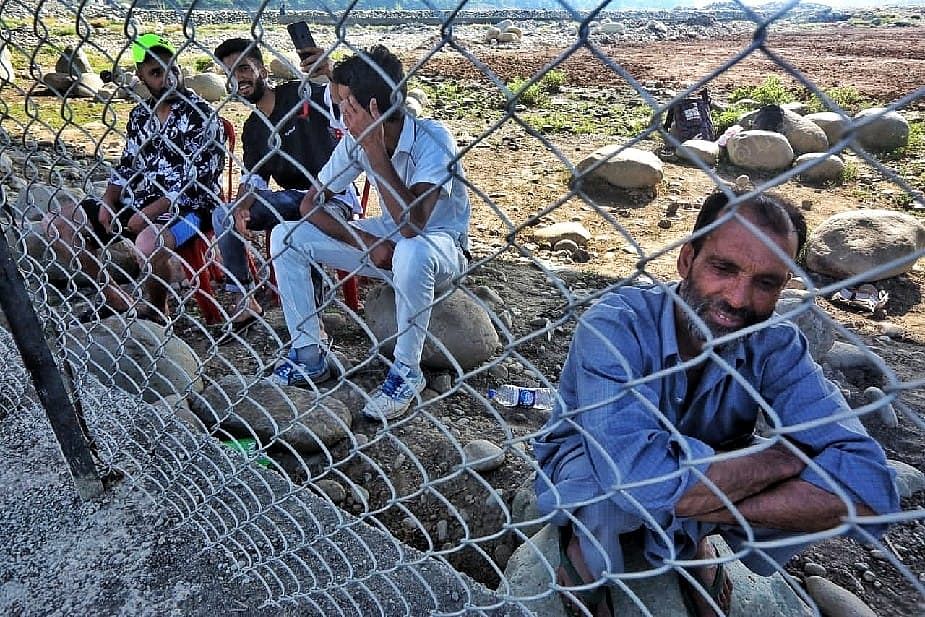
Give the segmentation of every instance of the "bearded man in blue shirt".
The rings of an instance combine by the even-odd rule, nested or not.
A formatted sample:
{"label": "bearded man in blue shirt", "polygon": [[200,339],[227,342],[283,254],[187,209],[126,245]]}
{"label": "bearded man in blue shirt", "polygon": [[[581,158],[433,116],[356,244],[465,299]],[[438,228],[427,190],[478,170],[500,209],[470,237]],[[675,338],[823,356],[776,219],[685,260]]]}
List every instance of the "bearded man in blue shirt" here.
{"label": "bearded man in blue shirt", "polygon": [[[539,510],[559,526],[562,561],[557,580],[564,587],[599,585],[589,591],[573,590],[566,595],[568,604],[596,617],[613,613],[605,582],[625,570],[621,536],[641,539],[644,557],[653,567],[668,566],[680,571],[686,560],[713,560],[717,555],[707,536],[721,534],[750,570],[768,576],[809,544],[803,535],[844,526],[841,531],[878,536],[885,528],[862,519],[897,511],[899,505],[892,472],[879,445],[869,437],[840,392],[810,357],[806,340],[793,324],[772,313],[806,237],[806,224],[798,208],[769,194],[732,200],[718,192],[705,200],[690,240],[681,249],[677,261],[681,283],[644,289],[626,287],[604,297],[580,319],[561,378],[559,405],[534,445],[541,471],[536,482]],[[701,617],[728,614],[733,591],[720,563],[693,567],[678,577],[691,610]],[[771,427],[772,439],[754,437],[760,415]]]}

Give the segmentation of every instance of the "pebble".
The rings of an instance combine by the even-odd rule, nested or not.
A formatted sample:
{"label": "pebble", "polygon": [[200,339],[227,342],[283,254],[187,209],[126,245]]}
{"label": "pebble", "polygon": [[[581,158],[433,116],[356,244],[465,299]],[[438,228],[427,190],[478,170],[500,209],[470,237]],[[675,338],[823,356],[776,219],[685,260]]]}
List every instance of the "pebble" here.
{"label": "pebble", "polygon": [[405,530],[409,531],[413,531],[419,528],[418,527],[417,523],[413,518],[409,517],[402,518],[402,526]]}
{"label": "pebble", "polygon": [[511,556],[512,552],[510,546],[506,544],[499,544],[494,551],[494,558],[495,562],[499,567],[504,568]]}
{"label": "pebble", "polygon": [[316,487],[320,490],[335,504],[340,504],[346,499],[346,492],[343,486],[339,482],[328,479],[323,479],[316,482]]}
{"label": "pebble", "polygon": [[883,335],[891,338],[901,338],[903,335],[903,329],[900,325],[892,323],[886,322],[880,323],[880,329]]}
{"label": "pebble", "polygon": [[875,581],[876,580],[876,576],[872,571],[868,570],[864,572],[863,571],[862,577],[865,581],[871,583]]}
{"label": "pebble", "polygon": [[809,576],[815,576],[824,577],[828,574],[826,568],[819,564],[812,562],[807,562],[803,568],[805,574]]}
{"label": "pebble", "polygon": [[806,199],[801,201],[801,206],[803,210],[808,211],[812,210],[813,206],[813,201],[811,200]]}
{"label": "pebble", "polygon": [[667,229],[671,228],[672,224],[672,221],[668,219],[664,219],[659,220],[658,225],[658,227],[663,229]]}
{"label": "pebble", "polygon": [[438,541],[445,541],[448,536],[448,520],[442,519],[437,522],[436,527],[436,533]]}
{"label": "pebble", "polygon": [[491,471],[500,467],[504,460],[505,456],[505,452],[501,448],[487,440],[475,440],[466,444],[463,449],[464,459],[464,464],[468,467],[476,471],[481,472]]}
{"label": "pebble", "polygon": [[449,391],[452,387],[452,376],[446,373],[441,373],[431,380],[430,387],[438,393],[443,394]]}
{"label": "pebble", "polygon": [[508,369],[504,366],[500,364],[497,364],[489,368],[488,373],[491,377],[499,381],[505,382],[508,379],[509,373]]}
{"label": "pebble", "polygon": [[881,560],[885,561],[888,559],[886,554],[882,550],[878,549],[873,549],[870,554],[872,559]]}
{"label": "pebble", "polygon": [[863,562],[855,562],[853,565],[854,568],[859,571],[864,571],[869,570],[869,566],[867,563]]}

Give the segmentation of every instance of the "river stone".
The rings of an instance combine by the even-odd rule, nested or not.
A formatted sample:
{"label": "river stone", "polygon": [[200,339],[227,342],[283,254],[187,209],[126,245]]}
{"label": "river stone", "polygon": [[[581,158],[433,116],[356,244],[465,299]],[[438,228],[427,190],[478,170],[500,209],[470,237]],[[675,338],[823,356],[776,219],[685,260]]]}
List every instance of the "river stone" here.
{"label": "river stone", "polygon": [[799,311],[787,318],[798,327],[807,340],[810,354],[814,360],[820,363],[835,342],[835,334],[831,319],[824,310],[820,308],[810,294],[802,295],[794,292],[798,290],[786,290],[778,302],[775,309],[778,314],[786,314],[792,311]]}
{"label": "river stone", "polygon": [[604,22],[600,24],[599,30],[601,33],[612,34],[624,34],[626,29],[625,25],[621,22]]}
{"label": "river stone", "polygon": [[693,162],[699,160],[709,167],[715,166],[719,159],[720,153],[720,149],[719,145],[712,141],[697,139],[694,139],[683,142],[676,152],[680,158]]}
{"label": "river stone", "polygon": [[844,163],[841,158],[835,155],[831,155],[821,152],[813,152],[804,154],[798,157],[794,163],[794,166],[798,166],[808,161],[818,161],[811,167],[803,171],[801,175],[803,179],[813,182],[819,182],[836,181],[840,179],[844,170]]}
{"label": "river stone", "polygon": [[915,493],[925,489],[925,473],[912,466],[900,461],[888,459],[886,463],[897,473],[894,481],[897,491],[901,497],[906,498],[910,497]]}
{"label": "river stone", "polygon": [[508,31],[502,32],[499,36],[498,34],[497,40],[502,43],[511,42],[516,42],[520,40],[520,36],[516,32]]}
{"label": "river stone", "polygon": [[86,54],[82,47],[75,52],[71,46],[66,46],[55,63],[55,72],[71,76],[75,79],[84,74],[93,72]]}
{"label": "river stone", "polygon": [[96,73],[84,73],[78,78],[68,96],[79,98],[96,98],[100,89],[104,86],[102,79]]}
{"label": "river stone", "polygon": [[900,113],[894,111],[886,112],[885,108],[879,107],[863,110],[854,116],[854,122],[868,119],[872,116],[878,117],[866,125],[857,129],[855,136],[857,141],[863,148],[875,151],[888,151],[907,146],[909,134],[909,124]]}
{"label": "river stone", "polygon": [[578,222],[560,222],[533,230],[533,237],[536,242],[549,245],[554,247],[558,243],[563,240],[570,240],[580,247],[585,247],[591,238],[591,234],[584,225]]}
{"label": "river stone", "polygon": [[626,148],[621,151],[619,143],[600,148],[579,163],[575,175],[602,180],[611,185],[623,188],[646,188],[655,187],[663,179],[663,168],[662,163],[654,153],[634,148]]}
{"label": "river stone", "polygon": [[532,474],[516,491],[511,503],[511,516],[512,522],[520,532],[529,537],[537,533],[542,529],[543,525],[540,521],[541,515],[538,508],[536,492],[534,488],[534,479]]}
{"label": "river stone", "polygon": [[0,50],[0,86],[8,84],[15,84],[16,80],[11,55],[7,46]]}
{"label": "river stone", "polygon": [[14,168],[12,159],[7,153],[3,152],[4,153],[0,153],[0,180],[4,180],[13,173]]}
{"label": "river stone", "polygon": [[[437,369],[455,369],[454,365],[434,343],[432,339],[440,341],[463,369],[472,369],[490,358],[499,344],[499,340],[488,313],[463,290],[457,289],[446,298],[437,302],[432,312],[421,361],[422,365]],[[391,354],[394,349],[396,325],[394,290],[389,283],[373,289],[366,298],[365,313],[368,326],[379,342],[384,353]]]}
{"label": "river stone", "polygon": [[49,72],[42,76],[42,83],[56,94],[61,96],[72,95],[70,90],[75,80],[65,73],[55,72]]}
{"label": "river stone", "polygon": [[475,471],[482,472],[493,471],[500,467],[503,463],[505,456],[504,450],[498,446],[487,440],[480,439],[474,440],[466,444],[463,449],[463,463],[466,467]]}
{"label": "river stone", "polygon": [[793,148],[795,154],[802,154],[812,152],[824,152],[828,147],[829,143],[825,132],[816,124],[795,112],[783,108],[783,119],[781,131]]}
{"label": "river stone", "polygon": [[784,103],[779,106],[784,110],[789,111],[796,114],[801,116],[805,116],[807,111],[808,111],[808,107],[805,103],[797,101],[792,102]]}
{"label": "river stone", "polygon": [[282,54],[282,58],[278,57],[274,57],[270,62],[269,68],[272,76],[284,80],[300,79],[302,75],[300,68],[301,60],[295,52],[287,52]]}
{"label": "river stone", "polygon": [[[814,613],[805,605],[779,573],[767,578],[756,575],[738,561],[728,561],[725,566],[734,588],[730,617],[777,617],[782,614],[791,617],[808,617]],[[548,525],[515,550],[508,563],[503,576],[511,587],[502,589],[514,597],[537,596],[549,590],[560,562],[558,546],[558,526]],[[689,617],[680,591],[677,573],[669,571],[656,576],[623,580],[636,598],[611,587],[615,615],[622,617],[641,617],[644,613],[662,617]],[[528,608],[545,617],[563,617],[567,614],[558,594],[553,593],[525,603]],[[642,556],[642,547],[624,546],[626,572],[638,572],[651,568]],[[727,556],[732,553],[721,537],[713,535],[712,539],[720,555]],[[642,612],[637,604],[637,600],[645,606],[649,613]]]}
{"label": "river stone", "polygon": [[265,446],[283,441],[301,454],[311,454],[322,451],[345,438],[352,425],[352,415],[344,404],[331,396],[320,398],[311,390],[287,386],[278,386],[265,378],[248,385],[238,376],[228,375],[206,388],[199,397],[193,397],[192,409],[210,429],[218,423],[222,429],[236,435],[256,434]]}
{"label": "river stone", "polygon": [[771,171],[789,167],[793,159],[794,153],[790,143],[784,135],[775,132],[760,130],[745,130],[738,133],[727,141],[727,151],[731,162],[740,167],[748,169]]}
{"label": "river stone", "polygon": [[191,90],[207,101],[212,102],[221,100],[225,97],[227,93],[226,89],[227,79],[224,75],[220,75],[213,73],[200,73],[185,79],[185,85]]}
{"label": "river stone", "polygon": [[13,209],[17,216],[32,221],[39,221],[50,211],[56,213],[60,212],[64,209],[68,209],[83,199],[83,193],[76,189],[62,188],[43,183],[37,182],[28,185],[26,189],[20,192],[16,201],[13,205]]}
{"label": "river stone", "polygon": [[846,131],[851,120],[842,114],[835,112],[820,112],[804,116],[805,119],[812,122],[821,128],[826,135],[829,144],[835,144],[840,140]]}
{"label": "river stone", "polygon": [[860,210],[838,213],[827,219],[810,234],[806,244],[806,264],[809,269],[836,278],[844,278],[867,273],[878,267],[900,259],[897,264],[880,273],[866,275],[864,281],[874,281],[890,278],[910,271],[925,248],[925,225],[911,215],[887,210]]}
{"label": "river stone", "polygon": [[171,395],[201,392],[204,385],[200,376],[202,363],[193,350],[176,336],[167,336],[164,327],[149,321],[138,319],[127,320],[118,314],[91,325],[79,324],[68,329],[65,345],[65,354],[77,373],[89,371],[105,385],[117,387],[131,394],[140,394],[145,401],[154,402]]}
{"label": "river stone", "polygon": [[806,590],[817,606],[822,615],[834,617],[876,617],[876,613],[869,608],[862,600],[849,591],[824,578],[816,576],[810,576],[805,579]]}

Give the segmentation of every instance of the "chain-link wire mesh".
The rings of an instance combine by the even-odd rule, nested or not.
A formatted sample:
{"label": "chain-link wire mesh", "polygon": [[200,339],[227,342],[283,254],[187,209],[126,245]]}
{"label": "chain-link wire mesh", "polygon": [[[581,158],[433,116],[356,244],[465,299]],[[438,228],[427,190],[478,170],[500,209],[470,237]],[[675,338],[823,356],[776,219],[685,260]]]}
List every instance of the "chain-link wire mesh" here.
{"label": "chain-link wire mesh", "polygon": [[[332,3],[308,14],[262,2],[250,12],[63,2],[32,5],[9,0],[2,5],[2,150],[4,226],[58,359],[70,365],[101,470],[123,474],[266,592],[253,603],[302,606],[309,614],[561,614],[567,605],[595,616],[605,602],[588,591],[611,588],[617,614],[669,615],[708,609],[734,615],[826,613],[827,576],[884,614],[913,614],[921,609],[921,533],[922,353],[922,154],[922,85],[877,94],[817,82],[776,38],[795,42],[794,23],[838,17],[791,2],[761,11],[738,4],[700,11],[606,14],[607,5],[572,7],[567,3],[505,23],[495,14],[423,3],[421,12],[386,14]],[[681,101],[710,90],[716,134],[689,141],[678,129]],[[301,66],[285,26],[304,17],[321,52]],[[661,67],[691,66],[651,81],[641,60],[620,48],[649,41]],[[153,31],[172,48],[136,70],[132,46]],[[87,198],[107,199],[117,185],[111,236]],[[537,391],[537,405],[506,405],[505,382]],[[341,73],[328,87],[330,66],[360,56],[358,82]],[[391,417],[375,417],[385,398],[401,398],[403,387],[410,402]],[[388,46],[405,67],[396,77],[370,47]],[[378,77],[388,88],[372,108],[360,92]],[[5,408],[15,409],[29,392],[4,383]],[[788,196],[796,209],[753,205],[767,195]],[[731,609],[715,580],[717,563],[732,583]],[[804,216],[812,234],[798,258],[794,239]],[[184,72],[184,89],[161,87],[176,65]],[[219,58],[220,43],[237,36],[251,42]],[[726,196],[709,217],[704,199],[715,190]],[[741,66],[764,72],[740,85]],[[198,214],[191,234],[178,219]],[[261,86],[275,87],[275,102],[261,97]],[[303,197],[328,189],[333,199]]]}

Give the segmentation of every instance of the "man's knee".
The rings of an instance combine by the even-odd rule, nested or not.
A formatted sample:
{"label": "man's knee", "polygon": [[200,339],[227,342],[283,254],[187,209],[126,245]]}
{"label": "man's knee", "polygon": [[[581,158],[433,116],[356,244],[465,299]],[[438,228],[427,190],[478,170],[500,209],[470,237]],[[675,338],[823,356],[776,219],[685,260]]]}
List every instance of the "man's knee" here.
{"label": "man's knee", "polygon": [[393,272],[396,277],[406,276],[411,277],[417,277],[421,271],[435,268],[437,261],[437,248],[424,237],[419,235],[411,238],[404,238],[397,242],[393,254]]}
{"label": "man's knee", "polygon": [[289,255],[294,244],[294,233],[300,225],[311,225],[303,221],[298,221],[290,222],[284,221],[274,226],[270,234],[270,241],[271,255],[275,259]]}
{"label": "man's knee", "polygon": [[139,233],[135,241],[135,246],[139,255],[143,258],[149,260],[155,260],[166,259],[169,255],[165,248],[173,245],[172,236],[169,230],[152,226],[148,226]]}

